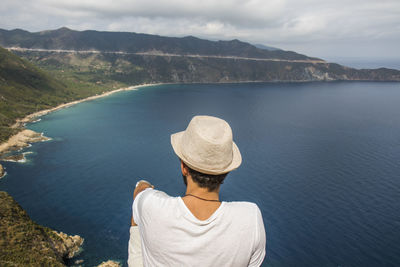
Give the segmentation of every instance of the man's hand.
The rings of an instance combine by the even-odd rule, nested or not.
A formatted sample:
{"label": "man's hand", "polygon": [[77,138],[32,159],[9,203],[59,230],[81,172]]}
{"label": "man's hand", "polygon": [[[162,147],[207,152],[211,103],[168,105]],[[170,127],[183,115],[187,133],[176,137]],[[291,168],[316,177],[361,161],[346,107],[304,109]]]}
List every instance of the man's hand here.
{"label": "man's hand", "polygon": [[142,180],[138,182],[134,191],[133,199],[135,199],[138,194],[148,188],[154,188],[154,186],[147,181]]}
{"label": "man's hand", "polygon": [[[135,199],[138,194],[148,188],[154,188],[154,185],[153,185],[148,182],[144,180],[140,180],[136,185],[135,189],[134,190],[133,199]],[[133,215],[131,218],[131,224],[132,226],[136,226],[138,225],[134,222]]]}

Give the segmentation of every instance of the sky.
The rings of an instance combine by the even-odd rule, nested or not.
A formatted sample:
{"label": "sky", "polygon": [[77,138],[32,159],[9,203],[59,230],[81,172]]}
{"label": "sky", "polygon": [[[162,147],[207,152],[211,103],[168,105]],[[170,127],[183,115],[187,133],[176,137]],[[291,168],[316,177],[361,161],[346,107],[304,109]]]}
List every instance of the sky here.
{"label": "sky", "polygon": [[211,40],[228,40],[237,39],[254,44],[262,44],[296,52],[329,60],[354,58],[383,59],[400,61],[400,53],[398,48],[400,43],[400,0],[2,0],[0,7],[0,29],[13,29],[17,28],[35,32],[60,28],[64,26],[76,30],[125,31],[181,37],[190,35]]}

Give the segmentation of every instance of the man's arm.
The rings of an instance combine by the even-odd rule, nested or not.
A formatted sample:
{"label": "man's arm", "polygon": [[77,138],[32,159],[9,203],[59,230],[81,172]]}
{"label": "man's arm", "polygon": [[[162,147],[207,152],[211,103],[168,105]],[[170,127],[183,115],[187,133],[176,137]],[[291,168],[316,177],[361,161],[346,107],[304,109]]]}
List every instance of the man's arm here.
{"label": "man's arm", "polygon": [[[133,214],[132,213],[131,222],[130,233],[130,237],[128,247],[128,265],[129,267],[136,266],[143,266],[142,252],[141,245],[141,241],[140,232],[133,218]],[[138,182],[137,182],[133,195],[133,199],[134,201],[138,194],[148,188],[154,188],[153,184],[152,186],[149,182],[142,180]]]}
{"label": "man's arm", "polygon": [[249,263],[248,267],[258,267],[262,264],[265,257],[266,251],[266,236],[264,224],[262,218],[261,212],[257,206],[256,215],[256,222],[257,220],[255,232],[256,231],[254,243],[255,243],[255,251],[254,251]]}
{"label": "man's arm", "polygon": [[[142,180],[138,182],[134,190],[133,199],[134,200],[138,194],[148,188],[154,188],[154,186],[148,182],[143,180]],[[134,220],[132,214],[131,221],[131,226],[137,226],[137,225]]]}

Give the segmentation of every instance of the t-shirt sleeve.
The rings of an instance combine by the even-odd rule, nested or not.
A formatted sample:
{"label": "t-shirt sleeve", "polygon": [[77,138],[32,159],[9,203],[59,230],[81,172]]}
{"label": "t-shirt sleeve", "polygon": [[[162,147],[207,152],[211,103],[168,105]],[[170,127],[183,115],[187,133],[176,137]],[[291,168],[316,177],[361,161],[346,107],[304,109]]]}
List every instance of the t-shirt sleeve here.
{"label": "t-shirt sleeve", "polygon": [[148,188],[144,190],[137,195],[133,202],[132,208],[133,218],[134,220],[137,225],[141,225],[142,223],[142,219],[141,221],[142,216],[144,203],[146,198],[154,192],[155,190],[151,188]]}
{"label": "t-shirt sleeve", "polygon": [[249,264],[249,266],[254,267],[252,266],[257,267],[261,265],[264,259],[266,253],[265,248],[266,250],[266,235],[262,217],[261,212],[257,206],[256,208],[256,227],[255,231],[254,248]]}
{"label": "t-shirt sleeve", "polygon": [[142,254],[141,243],[140,233],[138,227],[139,226],[131,226],[130,229],[130,237],[128,245],[128,262],[127,262],[129,267],[142,266],[143,266]]}

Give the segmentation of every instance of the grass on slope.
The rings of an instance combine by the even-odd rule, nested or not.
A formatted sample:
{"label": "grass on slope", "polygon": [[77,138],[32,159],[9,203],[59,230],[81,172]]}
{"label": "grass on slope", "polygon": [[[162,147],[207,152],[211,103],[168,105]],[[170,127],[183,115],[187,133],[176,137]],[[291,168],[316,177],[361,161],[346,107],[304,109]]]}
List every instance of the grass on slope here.
{"label": "grass on slope", "polygon": [[65,70],[57,70],[53,69],[43,70],[29,62],[0,47],[0,142],[4,141],[11,135],[18,131],[9,127],[14,124],[16,119],[25,117],[25,116],[34,112],[52,107],[75,100],[80,99],[106,91],[125,86],[123,82],[107,81],[102,82],[102,74],[91,71],[86,73],[77,71]]}
{"label": "grass on slope", "polygon": [[0,191],[0,266],[65,266],[62,258],[56,248],[56,244],[61,243],[61,239],[53,233],[51,229],[39,225],[32,221],[24,210],[5,192]]}

